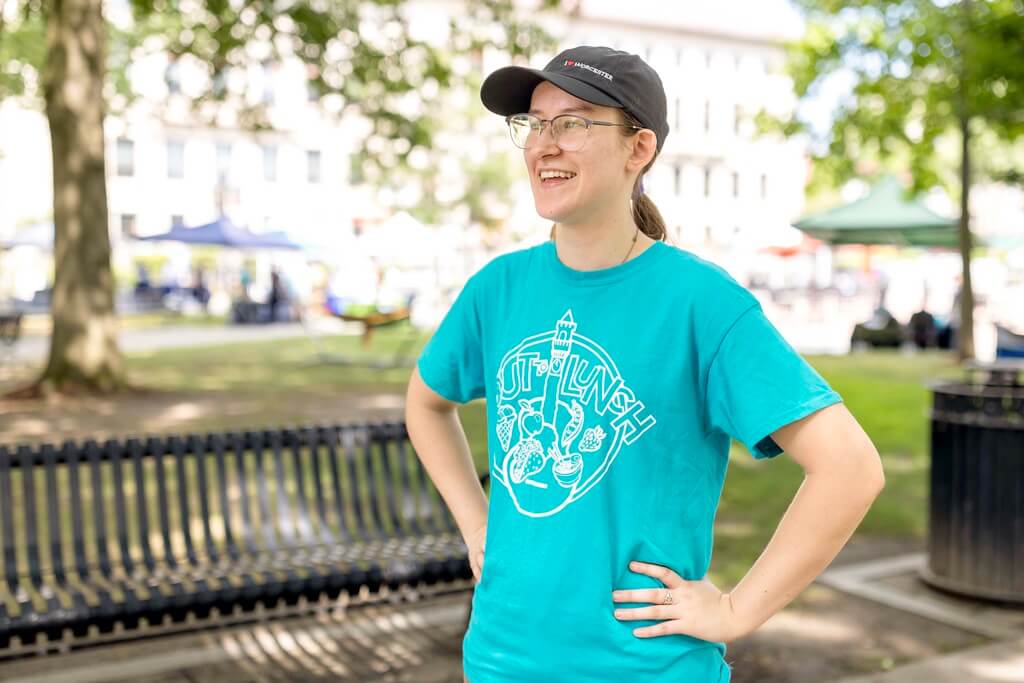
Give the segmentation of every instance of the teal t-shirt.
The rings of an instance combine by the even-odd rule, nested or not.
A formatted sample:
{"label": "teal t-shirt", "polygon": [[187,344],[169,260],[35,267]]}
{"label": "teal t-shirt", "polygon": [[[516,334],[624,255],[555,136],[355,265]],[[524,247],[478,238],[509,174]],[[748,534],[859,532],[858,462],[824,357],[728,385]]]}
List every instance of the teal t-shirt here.
{"label": "teal t-shirt", "polygon": [[634,560],[667,566],[689,581],[704,578],[711,560],[713,524],[725,476],[732,437],[743,443],[756,459],[780,454],[771,432],[842,399],[775,330],[754,296],[719,267],[665,242],[655,242],[629,262],[603,269],[579,272],[560,261],[553,241],[495,257],[470,278],[420,356],[417,366],[424,382],[441,396],[458,403],[486,397],[491,484],[484,568],[474,592],[471,621],[463,642],[463,666],[470,683],[729,682],[724,645],[677,634],[641,639],[632,630],[659,622],[616,620],[614,610],[648,605],[612,602],[612,590],[662,587],[661,582],[627,567]]}

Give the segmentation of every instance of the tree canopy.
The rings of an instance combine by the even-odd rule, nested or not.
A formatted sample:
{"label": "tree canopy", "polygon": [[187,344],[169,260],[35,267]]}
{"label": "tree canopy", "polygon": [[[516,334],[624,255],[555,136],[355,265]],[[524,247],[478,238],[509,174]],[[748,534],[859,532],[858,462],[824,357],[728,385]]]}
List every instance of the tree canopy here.
{"label": "tree canopy", "polygon": [[[866,161],[910,169],[917,190],[943,186],[954,197],[959,195],[958,158],[959,116],[966,115],[977,144],[996,153],[974,155],[976,176],[1019,184],[1024,172],[1024,148],[1018,143],[1024,130],[1024,1],[998,0],[953,3],[930,0],[797,0],[808,22],[804,37],[787,48],[787,73],[792,77],[796,96],[804,101],[816,95],[827,78],[848,77],[852,83],[850,94],[841,100],[824,139],[813,138],[815,168],[811,191],[835,185],[858,174],[857,164]],[[788,135],[811,132],[807,122],[795,118],[775,124]]]}

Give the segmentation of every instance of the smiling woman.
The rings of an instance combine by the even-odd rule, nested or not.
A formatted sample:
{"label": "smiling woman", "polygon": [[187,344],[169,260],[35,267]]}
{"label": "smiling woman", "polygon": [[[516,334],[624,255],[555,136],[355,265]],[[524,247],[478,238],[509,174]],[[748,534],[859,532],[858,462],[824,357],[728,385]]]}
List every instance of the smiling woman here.
{"label": "smiling woman", "polygon": [[[878,454],[828,383],[804,361],[767,320],[756,298],[719,267],[666,243],[664,222],[641,185],[669,133],[662,80],[639,56],[602,47],[582,46],[563,51],[540,70],[516,66],[501,68],[485,79],[480,96],[489,110],[506,117],[512,142],[522,150],[538,214],[554,222],[550,241],[497,257],[471,277],[418,359],[407,391],[406,420],[413,445],[460,527],[477,584],[462,654],[466,679],[475,683],[506,683],[541,680],[724,683],[730,679],[725,643],[749,633],[795,597],[837,554],[882,486]],[[732,438],[741,441],[756,459],[790,453],[808,476],[766,550],[739,584],[725,593],[708,580],[714,519],[725,478]],[[455,407],[476,398],[486,398],[491,497],[483,495]]]}
{"label": "smiling woman", "polygon": [[[551,237],[560,229],[559,256],[572,267],[588,270],[624,262],[667,236],[664,221],[650,198],[643,194],[642,176],[651,168],[668,135],[667,105],[660,77],[640,57],[599,47],[583,46],[562,52],[542,71],[516,67],[501,68],[489,77],[480,94],[487,108],[505,115],[513,142],[524,151],[524,159],[530,174],[538,214],[554,221]],[[584,165],[588,168],[585,177],[579,173]]]}

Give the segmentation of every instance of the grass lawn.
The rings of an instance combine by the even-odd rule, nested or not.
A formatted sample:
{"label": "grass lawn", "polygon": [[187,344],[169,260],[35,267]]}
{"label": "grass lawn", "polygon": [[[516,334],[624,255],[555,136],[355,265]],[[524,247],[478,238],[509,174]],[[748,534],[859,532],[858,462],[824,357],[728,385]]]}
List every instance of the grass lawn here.
{"label": "grass lawn", "polygon": [[[149,312],[121,315],[117,318],[121,330],[134,330],[160,328],[178,326],[222,326],[227,324],[227,317],[209,314],[193,315],[186,316],[173,311],[163,310]],[[50,314],[33,313],[24,316],[22,322],[22,334],[28,336],[49,336],[52,329]]]}
{"label": "grass lawn", "polygon": [[[302,338],[285,341],[248,343],[220,347],[166,351],[130,356],[126,361],[133,381],[159,390],[158,395],[175,399],[150,408],[136,397],[39,408],[26,407],[22,415],[7,413],[7,428],[0,424],[0,440],[10,443],[12,420],[34,420],[50,434],[79,435],[94,431],[123,434],[144,431],[180,431],[347,420],[344,402],[355,406],[374,397],[392,397],[392,406],[401,406],[410,368],[384,370],[319,363],[311,341]],[[940,377],[957,377],[961,373],[951,356],[932,353],[905,356],[897,352],[871,352],[842,357],[808,357],[809,361],[843,397],[845,403],[871,437],[884,459],[888,484],[858,532],[862,537],[920,539],[925,533],[927,495],[929,382]],[[801,481],[801,469],[786,456],[756,462],[740,445],[734,444],[725,488],[719,508],[712,579],[729,586],[741,578],[765,546]],[[390,357],[409,332],[403,327],[380,330],[366,351],[355,337],[322,338],[322,347],[330,353]],[[480,401],[462,407],[459,412],[480,471],[487,467],[485,405]],[[176,418],[165,423],[149,419],[157,411]],[[414,359],[424,337],[409,354]],[[390,412],[400,418],[400,408]]]}

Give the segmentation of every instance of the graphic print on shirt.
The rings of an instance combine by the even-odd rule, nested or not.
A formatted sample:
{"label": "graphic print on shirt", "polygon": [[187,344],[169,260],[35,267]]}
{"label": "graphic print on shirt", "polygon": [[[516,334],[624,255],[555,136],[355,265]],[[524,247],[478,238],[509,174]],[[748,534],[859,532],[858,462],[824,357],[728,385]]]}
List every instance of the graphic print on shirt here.
{"label": "graphic print on shirt", "polygon": [[495,430],[500,447],[491,467],[493,477],[506,487],[521,514],[536,517],[553,515],[580,498],[602,479],[622,448],[631,445],[657,422],[624,381],[611,357],[597,342],[576,332],[577,325],[569,309],[552,329],[526,338],[505,354],[498,368],[498,400]]}

